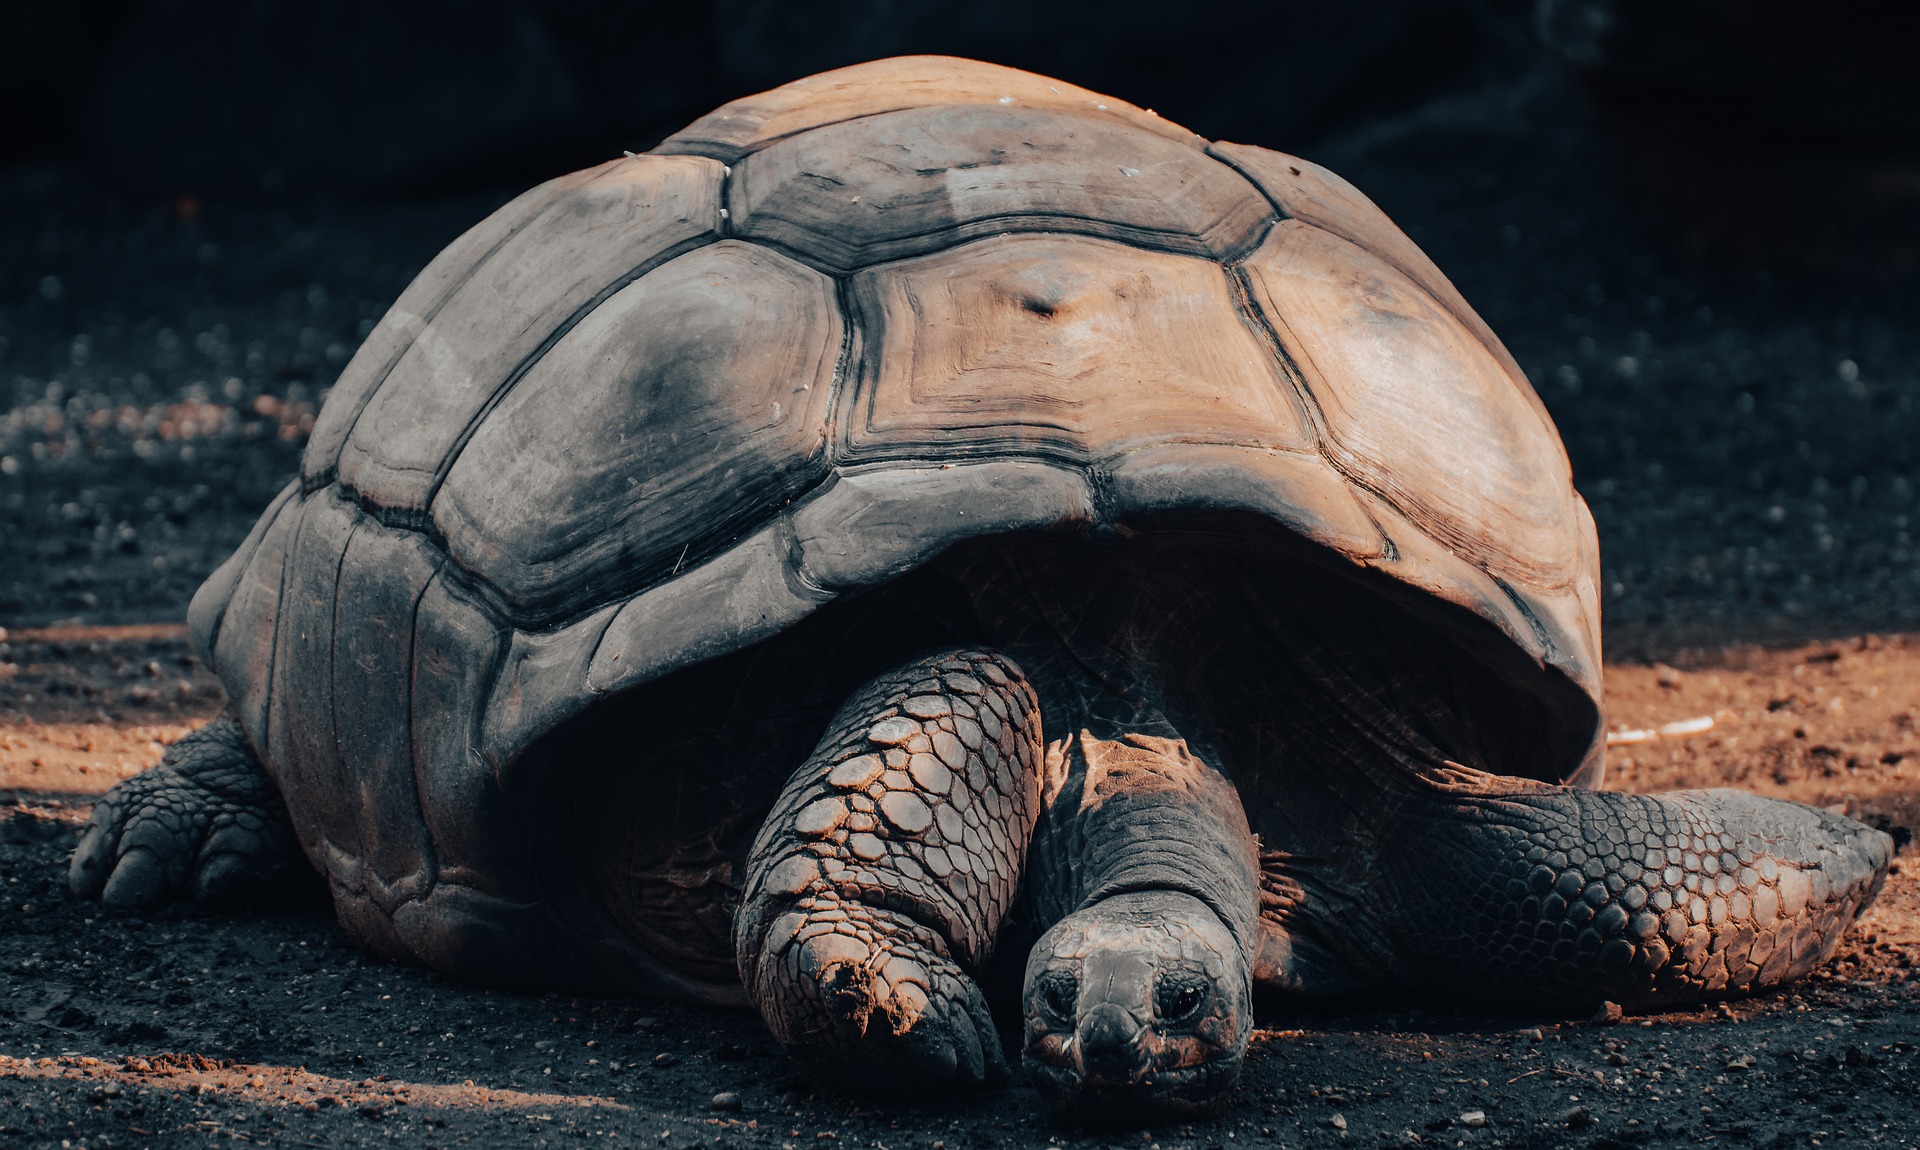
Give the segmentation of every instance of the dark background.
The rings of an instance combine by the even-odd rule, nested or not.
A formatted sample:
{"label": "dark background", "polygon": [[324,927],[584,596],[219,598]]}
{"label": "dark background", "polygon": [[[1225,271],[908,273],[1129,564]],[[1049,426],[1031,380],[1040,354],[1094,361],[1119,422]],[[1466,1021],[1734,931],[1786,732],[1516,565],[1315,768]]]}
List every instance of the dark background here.
{"label": "dark background", "polygon": [[731,0],[671,5],[487,0],[287,4],[258,0],[87,0],[12,13],[0,56],[0,623],[178,619],[188,596],[292,470],[312,412],[364,333],[433,252],[507,196],[540,179],[651,143],[719,102],[823,69],[901,52],[949,52],[1034,69],[1136,102],[1209,136],[1288,150],[1330,165],[1370,194],[1422,244],[1508,343],[1555,414],[1602,533],[1613,649],[1631,655],[1687,644],[1911,628],[1920,615],[1909,523],[1920,463],[1913,441],[1920,376],[1920,78],[1911,19],[1895,4],[1769,0],[1362,0],[1338,3],[843,0],[834,4]]}

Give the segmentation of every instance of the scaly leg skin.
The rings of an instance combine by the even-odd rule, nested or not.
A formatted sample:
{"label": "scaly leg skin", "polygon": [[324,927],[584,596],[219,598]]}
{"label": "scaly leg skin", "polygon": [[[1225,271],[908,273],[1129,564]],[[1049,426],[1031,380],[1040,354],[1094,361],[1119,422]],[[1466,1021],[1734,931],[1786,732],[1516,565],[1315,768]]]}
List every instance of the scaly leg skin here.
{"label": "scaly leg skin", "polygon": [[1014,895],[1039,807],[1042,735],[1037,700],[1018,668],[1003,656],[959,650],[917,660],[873,680],[840,709],[815,752],[785,786],[750,852],[745,892],[735,920],[735,942],[743,984],[787,1051],[823,1077],[856,1090],[967,1085],[1006,1078],[1008,1069],[983,996],[971,973],[983,968]]}
{"label": "scaly leg skin", "polygon": [[1404,842],[1391,872],[1401,955],[1419,957],[1416,980],[1471,997],[1588,1008],[1604,999],[1632,1009],[1700,1002],[1748,994],[1801,977],[1831,954],[1848,925],[1877,896],[1892,858],[1892,839],[1853,820],[1807,806],[1726,790],[1630,795],[1531,784],[1449,765],[1441,808],[1399,825]]}
{"label": "scaly leg skin", "polygon": [[150,907],[178,899],[212,903],[246,901],[273,893],[306,868],[280,794],[250,749],[237,721],[224,715],[168,746],[161,764],[115,786],[95,805],[91,819],[69,862],[69,885],[74,894],[123,908]]}

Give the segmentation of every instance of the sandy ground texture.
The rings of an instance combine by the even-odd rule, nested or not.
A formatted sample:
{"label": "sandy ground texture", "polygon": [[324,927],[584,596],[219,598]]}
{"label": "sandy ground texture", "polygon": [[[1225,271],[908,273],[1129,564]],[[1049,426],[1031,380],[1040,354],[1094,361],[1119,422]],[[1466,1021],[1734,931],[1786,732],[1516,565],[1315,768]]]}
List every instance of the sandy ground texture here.
{"label": "sandy ground texture", "polygon": [[[515,191],[411,203],[116,203],[67,172],[0,172],[0,627],[0,1033],[0,1147],[229,1145],[568,1145],[605,1139],[666,1149],[1136,1145],[1144,1150],[1241,1145],[1594,1147],[1704,1143],[1793,1146],[1920,1142],[1920,866],[1909,840],[1885,894],[1820,974],[1787,991],[1721,1008],[1605,1022],[1433,1011],[1398,1002],[1268,1019],[1233,1107],[1217,1121],[1096,1135],[1049,1126],[1021,1087],[935,1106],[853,1102],[814,1092],[752,1017],[653,1004],[487,994],[359,956],[319,905],[268,915],[108,915],[64,896],[64,861],[93,794],[157,758],[160,744],[217,711],[219,689],[188,657],[178,624],[193,590],[292,473],[313,414],[353,348],[415,271],[455,234]],[[1368,191],[1427,249],[1512,348],[1560,425],[1603,546],[1615,786],[1733,785],[1846,809],[1911,840],[1920,788],[1920,641],[1920,574],[1910,534],[1920,476],[1920,289],[1909,283],[1808,281],[1781,267],[1712,267],[1690,257],[1683,232],[1625,206],[1616,162],[1563,79],[1547,73],[1506,78],[1310,153]],[[1783,182],[1781,236],[1818,232]]]}

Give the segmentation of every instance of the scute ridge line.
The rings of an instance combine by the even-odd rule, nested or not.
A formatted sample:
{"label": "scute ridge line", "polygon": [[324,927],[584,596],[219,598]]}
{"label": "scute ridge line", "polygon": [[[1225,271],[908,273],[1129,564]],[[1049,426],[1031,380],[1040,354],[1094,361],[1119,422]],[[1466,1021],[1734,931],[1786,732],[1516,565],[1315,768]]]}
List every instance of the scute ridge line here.
{"label": "scute ridge line", "polygon": [[[1253,174],[1230,157],[1216,152],[1215,148],[1218,144],[1232,141],[1210,141],[1203,152],[1211,159],[1229,168],[1246,183],[1250,185],[1259,196],[1268,202],[1279,220],[1294,220],[1312,226],[1310,222],[1288,213],[1282,205]],[[1272,149],[1262,149],[1276,155],[1291,156]],[[1258,145],[1240,145],[1244,147],[1261,147]]]}
{"label": "scute ridge line", "polygon": [[[345,749],[341,742],[340,702],[336,672],[339,656],[340,593],[346,558],[366,519],[352,503],[347,503],[355,514],[336,561],[327,650],[327,686],[334,758],[332,775],[339,776],[346,764]],[[361,865],[364,894],[366,857],[354,856]],[[362,841],[357,844],[364,853],[366,844]]]}
{"label": "scute ridge line", "polygon": [[1317,448],[1324,458],[1329,435],[1325,416],[1318,399],[1307,382],[1307,376],[1282,335],[1283,330],[1290,334],[1290,327],[1283,318],[1270,315],[1258,303],[1243,260],[1236,260],[1223,266],[1229,282],[1229,293],[1242,317],[1250,322],[1293,392],[1307,420]]}
{"label": "scute ridge line", "polygon": [[423,502],[421,514],[431,520],[433,505],[450,472],[479,428],[518,383],[549,350],[610,297],[665,263],[718,241],[717,230],[668,246],[598,291],[557,326],[497,384],[480,408],[466,423],[437,466]]}
{"label": "scute ridge line", "polygon": [[399,507],[389,507],[372,502],[370,498],[337,479],[334,484],[338,496],[388,529],[406,531],[424,536],[443,552],[449,551],[444,537],[425,512]]}
{"label": "scute ridge line", "polygon": [[423,863],[428,875],[420,892],[411,898],[396,901],[394,910],[408,902],[420,901],[429,895],[438,884],[440,866],[432,822],[427,816],[428,809],[420,779],[420,766],[414,755],[415,742],[411,732],[419,647],[418,632],[421,607],[428,592],[439,578],[448,558],[444,551],[438,551],[433,560],[433,575],[423,581],[412,602],[407,633],[408,654],[405,678],[406,708],[409,724],[407,743],[408,776],[413,790],[415,807],[419,814],[426,847]]}
{"label": "scute ridge line", "polygon": [[[1554,654],[1567,654],[1554,639],[1553,635],[1531,605],[1517,592],[1508,579],[1482,566],[1483,571],[1512,603],[1531,629],[1549,661]],[[1559,590],[1562,584],[1548,585],[1548,590]]]}
{"label": "scute ridge line", "polygon": [[716,234],[722,239],[738,238],[732,207],[733,194],[736,186],[735,165],[733,161],[719,160],[722,167],[721,179],[717,195],[718,213],[715,229]]}
{"label": "scute ridge line", "polygon": [[[1074,213],[1011,212],[979,217],[945,227],[901,235],[888,242],[895,243],[957,234],[958,241],[941,247],[906,255],[889,256],[846,265],[830,264],[772,237],[744,234],[735,237],[768,248],[822,273],[834,277],[855,275],[876,268],[951,252],[967,245],[1011,235],[1068,235],[1145,251],[1219,263],[1240,260],[1258,248],[1257,242],[1250,246],[1232,245],[1224,255],[1155,241],[1158,236],[1193,236],[1189,233],[1131,225],[1120,225],[1111,220]],[[1073,227],[1060,227],[1062,223],[1102,224],[1111,227],[1125,227],[1130,235],[1120,239]],[[1039,220],[1039,226],[1006,227],[981,235],[958,234],[975,226],[1014,223]],[[1261,240],[1278,220],[1270,216],[1260,227]]]}
{"label": "scute ridge line", "polygon": [[[664,140],[647,154],[697,154],[731,165],[776,145],[809,133],[846,124],[900,113],[950,108],[1015,109],[1104,124],[1112,124],[1187,147],[1206,155],[1214,142],[1184,126],[1128,102],[1087,90],[1091,96],[1123,104],[1185,133],[1185,138],[1153,132],[1133,122],[1130,117],[1095,111],[1088,113],[1021,103],[1001,105],[995,101],[913,104],[850,115],[837,119],[808,125],[744,148],[705,137],[688,137],[681,141],[678,132]],[[676,144],[685,151],[663,151],[667,146]],[[712,151],[696,151],[695,147],[706,147]]]}
{"label": "scute ridge line", "polygon": [[261,546],[291,502],[301,485],[297,478],[285,486],[263,514],[263,521],[257,535],[251,535],[250,545],[245,545],[246,556],[238,568],[234,583],[222,601],[210,626],[205,649],[211,655],[217,648],[218,640],[240,579],[248,574]]}
{"label": "scute ridge line", "polygon": [[827,384],[828,393],[824,407],[825,419],[821,443],[822,460],[830,475],[836,471],[840,456],[840,435],[844,431],[841,407],[843,396],[850,396],[863,364],[866,342],[859,321],[859,313],[854,295],[851,276],[834,274],[832,278],[834,287],[834,302],[841,319],[841,340],[836,364]]}
{"label": "scute ridge line", "polygon": [[264,677],[264,702],[259,746],[254,748],[262,763],[268,762],[274,711],[274,699],[281,629],[284,622],[284,607],[287,588],[287,569],[296,547],[307,526],[308,502],[317,496],[318,492],[302,495],[300,499],[301,518],[292,526],[292,536],[282,554],[278,587],[274,601],[274,616],[273,635],[268,647],[267,665]]}
{"label": "scute ridge line", "polygon": [[[467,267],[463,273],[440,294],[427,314],[417,317],[423,327],[431,323],[444,308],[503,247],[535,220],[545,215],[564,194],[587,183],[618,161],[609,161],[589,170],[594,174],[583,180],[558,188],[533,208]],[[392,371],[413,347],[418,334],[399,346],[380,372],[379,380],[365,393],[349,420],[341,440],[341,451],[351,442],[360,418],[389,379]],[[334,461],[321,471],[309,487],[301,479],[309,495],[333,482],[339,461],[337,453]]]}

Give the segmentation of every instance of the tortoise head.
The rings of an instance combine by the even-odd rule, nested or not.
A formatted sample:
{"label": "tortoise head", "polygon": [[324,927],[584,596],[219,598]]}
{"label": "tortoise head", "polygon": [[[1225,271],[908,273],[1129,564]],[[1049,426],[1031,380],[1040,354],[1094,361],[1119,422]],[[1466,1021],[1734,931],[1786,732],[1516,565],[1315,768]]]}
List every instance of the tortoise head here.
{"label": "tortoise head", "polygon": [[1119,1120],[1207,1109],[1224,1097],[1238,1076],[1253,1027],[1250,968],[1242,946],[1215,912],[1197,898],[1171,890],[1128,892],[1102,899],[1056,923],[1036,944],[1027,962],[1024,993],[1024,1060],[1029,1076],[1054,1107],[1090,1120]]}

